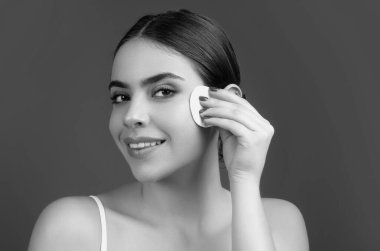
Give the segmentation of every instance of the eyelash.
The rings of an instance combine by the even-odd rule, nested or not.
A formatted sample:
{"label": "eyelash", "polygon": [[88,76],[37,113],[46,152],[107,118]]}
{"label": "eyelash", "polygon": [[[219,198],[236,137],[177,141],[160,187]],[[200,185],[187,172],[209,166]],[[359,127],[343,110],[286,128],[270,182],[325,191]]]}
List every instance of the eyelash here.
{"label": "eyelash", "polygon": [[[122,93],[117,93],[116,91],[110,98],[112,102],[112,104],[118,104],[124,101],[126,101],[130,100],[130,99],[127,95]],[[159,98],[162,98],[169,97],[176,93],[175,91],[171,89],[166,87],[161,87],[163,88],[160,88],[156,91],[153,93],[155,94],[159,92],[165,91],[169,91],[171,93],[168,95],[164,95]],[[126,97],[128,100],[118,101],[117,102],[118,97]]]}
{"label": "eyelash", "polygon": [[118,97],[127,97],[126,95],[118,93],[115,93],[110,97],[112,104],[117,104],[123,102],[121,101],[117,101]]}
{"label": "eyelash", "polygon": [[163,87],[159,88],[156,92],[155,90],[155,94],[159,92],[165,91],[168,92],[169,90],[170,94],[168,95],[163,95],[166,97],[171,96],[176,92],[172,89],[167,87]]}

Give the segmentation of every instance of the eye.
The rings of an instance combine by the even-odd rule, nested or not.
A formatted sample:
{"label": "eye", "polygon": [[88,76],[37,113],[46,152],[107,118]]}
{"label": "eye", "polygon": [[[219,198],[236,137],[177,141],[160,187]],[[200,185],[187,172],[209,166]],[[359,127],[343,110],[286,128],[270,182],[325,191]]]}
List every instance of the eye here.
{"label": "eye", "polygon": [[122,94],[117,93],[113,94],[110,98],[113,104],[118,104],[124,101],[128,101],[129,99],[129,97],[123,94]]}
{"label": "eye", "polygon": [[163,87],[159,89],[154,93],[156,97],[165,97],[172,96],[175,92],[175,91],[171,89],[166,87]]}

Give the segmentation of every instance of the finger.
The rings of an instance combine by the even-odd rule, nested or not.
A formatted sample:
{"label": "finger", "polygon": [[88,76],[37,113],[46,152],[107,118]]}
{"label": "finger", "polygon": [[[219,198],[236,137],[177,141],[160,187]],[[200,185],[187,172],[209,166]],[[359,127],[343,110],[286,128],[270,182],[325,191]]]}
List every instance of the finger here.
{"label": "finger", "polygon": [[233,111],[237,113],[242,113],[249,117],[253,120],[257,120],[261,124],[266,125],[271,124],[266,120],[262,117],[262,116],[255,112],[251,109],[249,109],[245,106],[240,104],[232,103],[231,102],[218,99],[209,97],[207,100],[200,100],[200,103],[203,107],[208,108],[222,107]]}
{"label": "finger", "polygon": [[240,97],[240,96],[236,94],[224,89],[211,88],[210,87],[209,92],[210,97],[213,97],[230,102],[232,103],[244,105],[247,105],[248,102],[244,99]]}
{"label": "finger", "polygon": [[212,107],[214,108],[209,108],[201,112],[200,115],[202,118],[206,117],[213,117],[222,118],[226,119],[233,120],[243,125],[249,129],[253,131],[265,131],[267,126],[267,124],[265,123],[259,118],[254,114],[251,112],[247,113],[246,111],[234,108],[216,107]]}
{"label": "finger", "polygon": [[210,117],[208,118],[204,118],[203,121],[206,125],[215,126],[227,130],[237,137],[244,137],[248,133],[253,131],[248,131],[248,128],[237,122],[232,120],[221,118],[214,117]]}
{"label": "finger", "polygon": [[227,90],[223,89],[216,89],[216,91],[212,91],[211,88],[209,92],[210,97],[216,98],[222,100],[229,102],[236,103],[234,104],[239,104],[247,108],[255,113],[265,121],[268,123],[270,122],[268,121],[263,117],[261,115],[246,99],[244,99],[237,95]]}

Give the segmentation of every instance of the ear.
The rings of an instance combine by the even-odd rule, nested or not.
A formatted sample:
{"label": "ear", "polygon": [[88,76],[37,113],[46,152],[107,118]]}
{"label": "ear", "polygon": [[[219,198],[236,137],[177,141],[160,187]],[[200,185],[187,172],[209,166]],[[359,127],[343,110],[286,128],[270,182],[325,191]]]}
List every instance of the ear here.
{"label": "ear", "polygon": [[227,85],[224,89],[229,91],[230,92],[231,92],[239,96],[239,97],[243,97],[243,94],[241,89],[238,85],[234,84],[231,84]]}

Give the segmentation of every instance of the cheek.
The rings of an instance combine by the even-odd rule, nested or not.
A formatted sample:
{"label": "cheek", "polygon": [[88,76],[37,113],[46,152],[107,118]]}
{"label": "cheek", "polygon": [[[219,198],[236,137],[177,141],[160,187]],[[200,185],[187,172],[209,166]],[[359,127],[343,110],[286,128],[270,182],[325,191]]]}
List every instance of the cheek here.
{"label": "cheek", "polygon": [[178,152],[184,151],[187,155],[189,150],[199,149],[203,148],[205,136],[204,133],[205,129],[198,126],[193,119],[191,114],[190,107],[188,102],[179,102],[164,107],[163,106],[158,109],[155,117],[156,125],[160,127],[160,129],[166,133],[170,139],[172,145],[176,148],[171,150]]}
{"label": "cheek", "polygon": [[180,132],[182,134],[186,134],[197,129],[197,126],[193,120],[191,114],[189,104],[188,102],[182,100],[174,103],[167,104],[157,107],[155,114],[155,121],[157,121],[159,125],[165,127],[165,130],[169,135]]}

